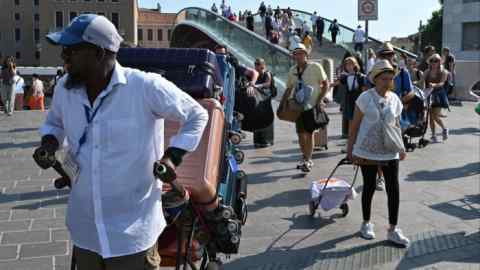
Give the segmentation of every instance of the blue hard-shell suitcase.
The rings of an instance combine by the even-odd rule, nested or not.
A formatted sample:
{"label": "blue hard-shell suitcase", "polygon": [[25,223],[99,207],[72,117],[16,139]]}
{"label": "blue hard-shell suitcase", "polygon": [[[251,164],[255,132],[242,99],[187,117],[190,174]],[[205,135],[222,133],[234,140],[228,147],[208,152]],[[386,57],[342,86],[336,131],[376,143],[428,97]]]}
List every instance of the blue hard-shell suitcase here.
{"label": "blue hard-shell suitcase", "polygon": [[212,52],[206,49],[174,48],[165,49],[149,48],[123,48],[119,50],[117,58],[120,64],[127,67],[137,68],[144,71],[159,73],[167,79],[175,84],[181,89],[195,98],[217,98],[221,92],[223,85],[223,81],[217,61],[216,55]]}

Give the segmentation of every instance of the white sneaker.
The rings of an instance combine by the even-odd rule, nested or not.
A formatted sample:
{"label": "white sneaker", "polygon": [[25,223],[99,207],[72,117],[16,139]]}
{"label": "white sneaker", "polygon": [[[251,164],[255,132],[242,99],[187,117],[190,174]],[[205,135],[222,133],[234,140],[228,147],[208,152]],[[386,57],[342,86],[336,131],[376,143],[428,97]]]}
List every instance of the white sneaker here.
{"label": "white sneaker", "polygon": [[368,240],[370,240],[375,239],[374,224],[373,224],[370,222],[366,223],[362,223],[360,231],[362,237]]}
{"label": "white sneaker", "polygon": [[384,189],[384,179],[382,177],[378,177],[376,183],[376,190],[379,191],[383,191]]}
{"label": "white sneaker", "polygon": [[387,235],[387,239],[395,244],[405,247],[408,247],[410,243],[409,239],[405,236],[403,234],[401,230],[397,228],[396,229],[392,231],[388,231]]}

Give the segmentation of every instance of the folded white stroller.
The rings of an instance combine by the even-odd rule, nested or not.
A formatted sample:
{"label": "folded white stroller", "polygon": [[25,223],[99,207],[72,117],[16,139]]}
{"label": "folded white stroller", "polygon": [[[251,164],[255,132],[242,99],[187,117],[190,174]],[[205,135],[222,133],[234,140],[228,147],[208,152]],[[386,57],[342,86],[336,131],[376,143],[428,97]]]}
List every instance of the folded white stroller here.
{"label": "folded white stroller", "polygon": [[[354,186],[357,176],[359,168],[347,159],[345,158],[338,163],[331,173],[328,178],[324,178],[319,180],[313,181],[310,187],[311,195],[311,199],[309,203],[309,210],[310,216],[314,216],[316,209],[320,206],[325,212],[335,208],[341,208],[343,217],[348,216],[349,208],[347,201],[353,199],[357,196]],[[333,177],[339,167],[348,165],[355,166],[353,179],[351,185],[346,179]]]}

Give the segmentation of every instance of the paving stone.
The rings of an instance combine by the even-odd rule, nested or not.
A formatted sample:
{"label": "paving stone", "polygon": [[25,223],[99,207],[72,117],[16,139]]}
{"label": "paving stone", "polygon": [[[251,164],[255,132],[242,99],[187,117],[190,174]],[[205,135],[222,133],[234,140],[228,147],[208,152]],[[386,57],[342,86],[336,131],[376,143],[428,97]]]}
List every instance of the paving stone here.
{"label": "paving stone", "polygon": [[68,250],[67,246],[68,242],[66,241],[62,241],[58,242],[44,243],[26,244],[22,244],[20,248],[20,258],[26,258],[39,257],[59,255],[66,255]]}
{"label": "paving stone", "polygon": [[[0,245],[0,260],[12,260],[17,258],[17,254],[18,246],[16,245],[7,245],[9,246],[4,245]],[[1,267],[1,263],[0,265]]]}
{"label": "paving stone", "polygon": [[31,219],[36,219],[38,218],[43,219],[54,218],[54,209],[37,209],[35,210],[13,210],[12,219],[11,217],[12,220]]}
{"label": "paving stone", "polygon": [[54,262],[55,270],[70,270],[70,268],[71,256],[69,255],[67,256],[54,256]]}
{"label": "paving stone", "polygon": [[52,230],[52,239],[53,241],[68,240],[70,239],[70,236],[68,230],[64,229],[60,230]]}
{"label": "paving stone", "polygon": [[29,231],[11,232],[7,232],[3,234],[2,240],[2,244],[20,244],[27,243],[46,242],[50,241],[50,231],[48,230],[44,230],[42,231]]}
{"label": "paving stone", "polygon": [[58,207],[54,209],[55,211],[55,218],[65,218],[67,209],[65,208],[67,207]]}
{"label": "paving stone", "polygon": [[28,229],[30,225],[31,221],[29,220],[23,220],[19,221],[10,221],[0,222],[0,232],[19,231],[24,231]]}
{"label": "paving stone", "polygon": [[0,222],[3,221],[7,221],[9,218],[11,214],[11,212],[9,211],[0,211]]}
{"label": "paving stone", "polygon": [[53,270],[53,258],[51,257],[43,257],[45,258],[40,258],[26,259],[11,261],[0,262],[0,269],[3,270]]}
{"label": "paving stone", "polygon": [[33,222],[31,230],[50,229],[55,229],[59,228],[60,229],[65,228],[65,220],[62,218],[58,219],[35,219]]}

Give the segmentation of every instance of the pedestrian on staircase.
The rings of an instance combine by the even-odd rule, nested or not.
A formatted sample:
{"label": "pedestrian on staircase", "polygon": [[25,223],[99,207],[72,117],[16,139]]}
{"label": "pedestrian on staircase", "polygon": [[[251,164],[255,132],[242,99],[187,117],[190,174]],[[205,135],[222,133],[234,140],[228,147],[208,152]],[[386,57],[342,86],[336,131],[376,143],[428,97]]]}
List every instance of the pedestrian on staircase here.
{"label": "pedestrian on staircase", "polygon": [[323,36],[325,25],[323,18],[319,16],[317,19],[316,24],[316,30],[317,38],[319,46],[321,46],[323,43]]}
{"label": "pedestrian on staircase", "polygon": [[340,28],[338,24],[337,19],[334,19],[332,24],[331,22],[329,29],[328,30],[331,34],[331,40],[335,45],[337,36],[340,32]]}
{"label": "pedestrian on staircase", "polygon": [[361,25],[358,25],[358,26],[354,33],[353,38],[354,46],[354,50],[357,52],[362,52],[365,41],[365,31],[363,30]]}

